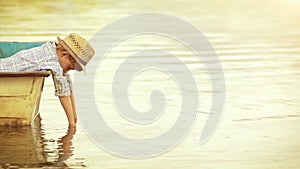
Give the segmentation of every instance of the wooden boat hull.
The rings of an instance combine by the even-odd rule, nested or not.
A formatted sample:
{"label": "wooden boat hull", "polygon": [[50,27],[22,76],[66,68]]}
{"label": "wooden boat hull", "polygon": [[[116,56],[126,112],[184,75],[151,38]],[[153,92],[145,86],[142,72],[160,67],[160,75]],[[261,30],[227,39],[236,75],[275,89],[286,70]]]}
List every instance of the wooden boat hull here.
{"label": "wooden boat hull", "polygon": [[38,113],[41,95],[43,90],[44,78],[49,75],[47,72],[38,72],[24,73],[26,72],[18,73],[5,73],[1,72],[0,75],[0,125],[31,125]]}

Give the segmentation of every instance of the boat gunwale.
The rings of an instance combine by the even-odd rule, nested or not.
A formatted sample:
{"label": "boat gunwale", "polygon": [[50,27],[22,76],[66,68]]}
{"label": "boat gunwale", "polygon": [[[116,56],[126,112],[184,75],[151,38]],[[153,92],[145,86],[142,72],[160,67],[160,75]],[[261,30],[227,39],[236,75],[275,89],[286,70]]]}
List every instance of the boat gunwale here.
{"label": "boat gunwale", "polygon": [[0,77],[47,77],[51,74],[49,72],[39,71],[34,71],[32,72],[0,72]]}

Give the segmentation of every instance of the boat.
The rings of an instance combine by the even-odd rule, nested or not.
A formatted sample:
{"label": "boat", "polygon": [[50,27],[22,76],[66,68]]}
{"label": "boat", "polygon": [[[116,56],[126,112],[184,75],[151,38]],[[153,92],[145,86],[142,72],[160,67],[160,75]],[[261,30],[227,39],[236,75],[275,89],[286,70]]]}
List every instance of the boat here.
{"label": "boat", "polygon": [[[42,71],[37,72],[0,72],[0,125],[18,126],[23,125],[32,125],[35,119],[39,114],[39,107],[44,84],[44,78],[49,76],[52,72]],[[0,42],[0,59],[8,57],[22,50],[28,49],[42,45],[43,42]]]}

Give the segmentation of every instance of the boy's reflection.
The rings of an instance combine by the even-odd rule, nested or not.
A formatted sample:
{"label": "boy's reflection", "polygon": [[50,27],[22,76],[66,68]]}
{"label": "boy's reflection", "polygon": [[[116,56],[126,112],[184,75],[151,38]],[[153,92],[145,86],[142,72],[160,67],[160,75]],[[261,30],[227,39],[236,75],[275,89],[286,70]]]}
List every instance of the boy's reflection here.
{"label": "boy's reflection", "polygon": [[59,156],[57,161],[55,165],[56,166],[65,166],[67,165],[63,162],[66,160],[71,156],[73,155],[74,146],[73,148],[72,143],[73,136],[76,132],[76,126],[69,126],[67,134],[59,139],[58,142],[59,147],[58,148],[58,154]]}

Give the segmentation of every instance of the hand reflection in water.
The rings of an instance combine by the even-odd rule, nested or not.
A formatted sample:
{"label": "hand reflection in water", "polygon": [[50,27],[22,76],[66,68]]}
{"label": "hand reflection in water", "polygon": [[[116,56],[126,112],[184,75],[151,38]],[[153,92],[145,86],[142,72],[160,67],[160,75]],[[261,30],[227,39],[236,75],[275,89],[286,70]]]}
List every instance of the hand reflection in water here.
{"label": "hand reflection in water", "polygon": [[55,166],[65,166],[67,165],[63,162],[66,160],[71,156],[73,155],[74,146],[73,148],[72,146],[72,142],[73,136],[76,132],[76,126],[69,126],[67,134],[59,139],[58,142],[59,147],[58,148],[58,154],[59,156],[57,162],[56,161]]}

